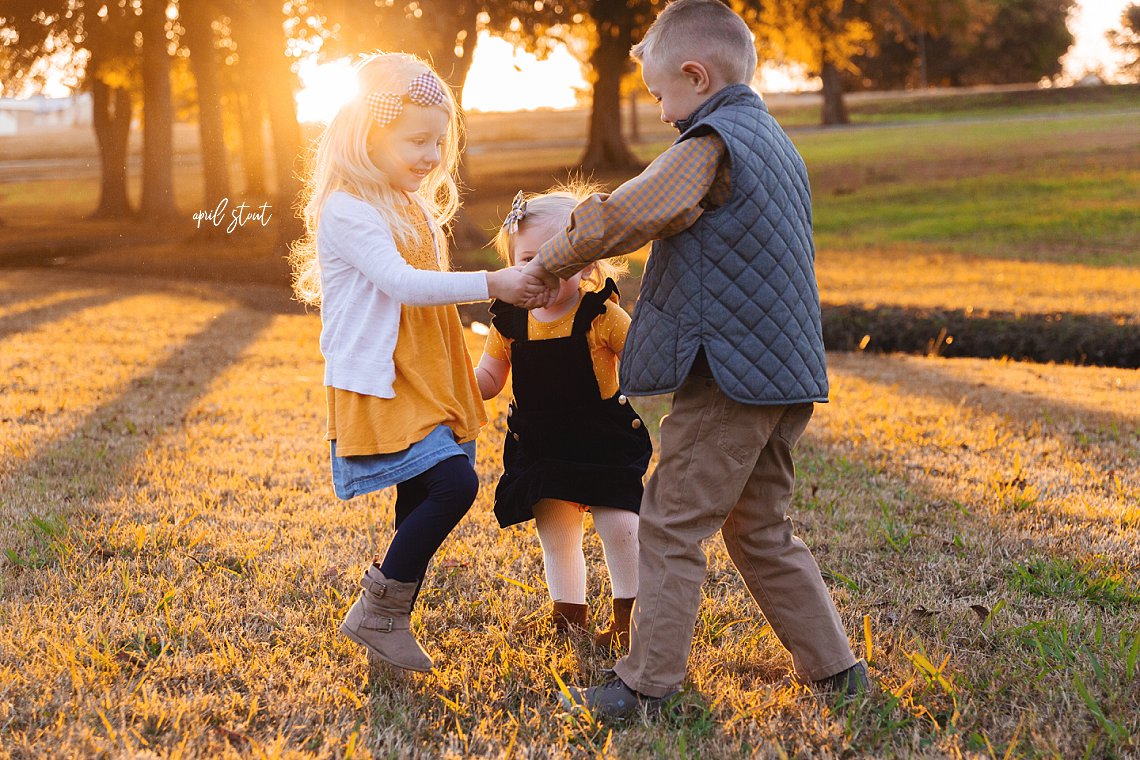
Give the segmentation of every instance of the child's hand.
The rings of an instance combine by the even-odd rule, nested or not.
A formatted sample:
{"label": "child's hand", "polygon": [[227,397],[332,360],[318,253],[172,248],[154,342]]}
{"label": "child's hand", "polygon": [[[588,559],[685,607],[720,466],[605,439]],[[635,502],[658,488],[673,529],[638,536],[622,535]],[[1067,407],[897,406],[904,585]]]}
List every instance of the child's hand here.
{"label": "child's hand", "polygon": [[539,263],[537,259],[531,259],[523,269],[524,273],[529,275],[540,281],[550,290],[552,294],[557,293],[560,287],[560,279],[555,275],[547,270]]}
{"label": "child's hand", "polygon": [[487,272],[488,293],[493,298],[501,300],[523,308],[538,308],[546,305],[552,293],[542,281],[513,266],[501,270]]}

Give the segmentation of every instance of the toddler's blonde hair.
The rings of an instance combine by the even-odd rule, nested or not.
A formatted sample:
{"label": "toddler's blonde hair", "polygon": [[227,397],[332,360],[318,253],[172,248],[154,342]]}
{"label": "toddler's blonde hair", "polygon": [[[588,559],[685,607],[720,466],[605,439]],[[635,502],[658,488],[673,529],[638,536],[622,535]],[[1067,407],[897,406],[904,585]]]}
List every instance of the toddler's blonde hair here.
{"label": "toddler's blonde hair", "polygon": [[[392,188],[387,178],[368,156],[368,139],[371,129],[386,129],[376,123],[365,100],[372,92],[388,92],[403,96],[414,78],[428,72],[438,77],[428,64],[412,54],[379,52],[363,56],[353,68],[359,88],[352,99],[342,106],[326,127],[315,148],[306,180],[303,213],[307,235],[292,246],[289,261],[293,271],[293,285],[296,298],[305,303],[319,306],[321,299],[320,270],[316,244],[321,209],[332,192],[343,190],[375,207],[388,223],[398,243],[410,243],[415,229],[400,208],[402,191]],[[440,163],[426,176],[413,198],[426,213],[440,248],[442,269],[447,269],[449,258],[442,229],[454,216],[459,207],[459,194],[454,178],[459,157],[462,127],[459,110],[451,88],[440,80],[445,101],[437,107],[447,111],[448,123]]]}
{"label": "toddler's blonde hair", "polygon": [[[526,211],[518,226],[519,231],[526,229],[541,229],[546,232],[548,238],[568,226],[572,212],[577,205],[594,194],[605,191],[604,186],[579,180],[573,180],[565,184],[558,185],[542,193],[525,195]],[[601,290],[608,278],[617,279],[628,272],[628,264],[622,256],[594,261],[592,271],[581,279],[581,287],[594,291]],[[495,248],[504,262],[509,266],[514,264],[514,252],[516,234],[510,232],[505,223],[500,228],[494,242]]]}

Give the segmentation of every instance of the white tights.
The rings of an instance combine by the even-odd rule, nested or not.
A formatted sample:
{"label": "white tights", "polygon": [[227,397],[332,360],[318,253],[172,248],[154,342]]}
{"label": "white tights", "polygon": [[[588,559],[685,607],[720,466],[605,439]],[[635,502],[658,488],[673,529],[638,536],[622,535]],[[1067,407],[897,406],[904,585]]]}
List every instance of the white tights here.
{"label": "white tights", "polygon": [[[545,498],[534,506],[535,522],[544,557],[545,573],[551,600],[576,604],[585,604],[586,582],[585,559],[582,546],[584,533],[583,514],[576,504]],[[630,511],[605,507],[591,507],[595,528],[601,540],[614,598],[631,598],[636,596],[638,581],[638,516]]]}

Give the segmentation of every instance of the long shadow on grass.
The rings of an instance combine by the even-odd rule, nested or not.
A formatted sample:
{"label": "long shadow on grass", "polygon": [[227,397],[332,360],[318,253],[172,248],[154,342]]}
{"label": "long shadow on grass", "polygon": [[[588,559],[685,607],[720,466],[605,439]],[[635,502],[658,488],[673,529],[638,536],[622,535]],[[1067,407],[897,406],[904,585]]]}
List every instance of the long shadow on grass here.
{"label": "long shadow on grass", "polygon": [[960,310],[887,307],[868,309],[851,306],[825,306],[822,313],[825,343],[829,350],[850,351],[862,346],[869,351],[889,353],[936,354],[947,357],[1009,358],[1042,362],[1071,362],[1076,364],[1140,368],[1140,322],[1135,317],[1121,318],[1106,315],[981,313]]}
{"label": "long shadow on grass", "polygon": [[[1128,435],[1130,426],[1140,435],[1140,422],[1134,421],[1131,425],[1120,417],[1095,406],[1049,398],[1003,389],[979,380],[969,380],[956,376],[938,362],[922,363],[912,361],[905,364],[905,374],[884,378],[879,368],[881,364],[856,360],[843,362],[837,369],[877,384],[888,382],[899,387],[901,393],[914,397],[936,397],[951,401],[967,400],[970,406],[1007,418],[1011,409],[1022,411],[1031,418],[1039,416],[1055,419],[1076,418],[1091,428],[1117,429],[1118,435]],[[932,392],[933,387],[945,389],[936,393]]]}
{"label": "long shadow on grass", "polygon": [[132,477],[133,464],[157,438],[169,429],[179,427],[190,405],[207,390],[211,380],[238,361],[244,349],[253,343],[271,321],[272,314],[234,307],[211,321],[209,325],[174,349],[170,357],[146,376],[135,378],[121,395],[92,412],[78,428],[25,462],[9,467],[6,478],[0,469],[2,480],[23,481],[25,488],[11,488],[13,498],[22,493],[35,494],[37,503],[21,505],[9,499],[20,519],[27,517],[29,512],[58,511],[65,505],[81,508],[94,504]]}
{"label": "long shadow on grass", "polygon": [[28,332],[43,324],[60,320],[70,315],[90,308],[102,306],[122,298],[122,294],[106,291],[74,297],[0,317],[0,339],[21,332]]}
{"label": "long shadow on grass", "polygon": [[[1061,419],[1078,419],[1088,429],[1105,431],[1105,435],[1127,440],[1131,436],[1140,440],[1140,425],[1134,422],[1123,425],[1120,417],[1098,408],[1054,399],[1046,399],[986,385],[984,393],[979,392],[978,383],[956,377],[935,364],[919,367],[913,361],[906,364],[904,374],[884,378],[879,362],[848,361],[837,367],[840,372],[852,375],[875,385],[890,385],[898,396],[916,399],[934,399],[953,402],[964,399],[970,407],[1009,420],[1011,409],[1026,413],[1025,426],[1038,417]],[[1088,516],[1067,512],[1035,512],[1031,518],[1039,522],[1044,519],[1061,524],[1077,525],[1095,523],[1115,531],[1119,529],[1114,520],[1101,516]],[[1101,461],[1112,460],[1111,456],[1101,453],[1101,449],[1093,440],[1080,443]],[[1053,430],[1046,433],[1076,447],[1077,441],[1065,441],[1066,430]],[[899,471],[894,474],[907,480],[906,473]],[[1135,447],[1131,459],[1136,460]]]}

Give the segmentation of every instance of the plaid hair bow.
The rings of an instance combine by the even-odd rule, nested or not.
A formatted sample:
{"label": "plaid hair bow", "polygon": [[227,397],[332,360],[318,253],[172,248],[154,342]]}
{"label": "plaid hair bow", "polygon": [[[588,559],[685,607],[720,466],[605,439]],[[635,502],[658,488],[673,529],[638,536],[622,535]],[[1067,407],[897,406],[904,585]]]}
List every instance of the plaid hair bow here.
{"label": "plaid hair bow", "polygon": [[430,72],[425,72],[412,80],[405,94],[401,95],[385,91],[373,92],[367,96],[366,103],[375,122],[382,127],[389,125],[402,113],[404,101],[425,107],[443,104],[446,99],[442,86],[436,76]]}
{"label": "plaid hair bow", "polygon": [[520,222],[525,216],[527,209],[527,203],[523,198],[523,192],[519,191],[514,198],[512,202],[512,208],[504,220],[504,224],[509,234],[514,234],[518,232]]}

